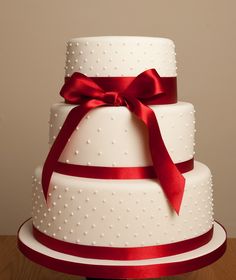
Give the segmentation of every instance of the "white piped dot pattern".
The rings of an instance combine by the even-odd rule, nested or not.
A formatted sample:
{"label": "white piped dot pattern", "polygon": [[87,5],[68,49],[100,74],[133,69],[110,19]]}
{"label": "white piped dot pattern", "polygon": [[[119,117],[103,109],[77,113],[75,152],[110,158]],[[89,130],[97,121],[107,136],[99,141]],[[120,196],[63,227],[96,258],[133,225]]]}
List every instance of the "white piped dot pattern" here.
{"label": "white piped dot pattern", "polygon": [[[186,185],[181,210],[179,216],[172,212],[161,188],[155,180],[118,180],[111,180],[79,179],[54,173],[51,182],[52,195],[49,199],[49,207],[55,201],[57,201],[56,205],[52,207],[49,213],[41,189],[40,181],[41,171],[36,171],[36,181],[33,182],[33,207],[33,223],[39,230],[58,239],[74,243],[89,245],[96,244],[96,246],[116,246],[120,247],[129,246],[147,246],[157,244],[169,243],[189,238],[203,233],[211,228],[213,220],[213,205],[211,176],[209,168],[197,162],[194,170],[185,174],[186,180]],[[65,192],[65,185],[69,189]],[[56,190],[53,186],[57,186]],[[61,199],[57,198],[61,195]]]}
{"label": "white piped dot pattern", "polygon": [[176,76],[176,71],[175,48],[174,44],[170,39],[139,37],[124,37],[94,37],[73,39],[67,43],[65,74],[67,76],[71,76],[73,72],[80,72],[92,76],[135,76],[147,69],[154,68],[157,70],[160,76]]}
{"label": "white piped dot pattern", "polygon": [[[125,247],[157,245],[184,240],[202,234],[211,228],[213,221],[213,193],[210,170],[200,163],[196,163],[195,169],[185,174],[186,180],[185,192],[179,217],[172,211],[161,188],[156,180],[102,180],[75,178],[54,173],[51,182],[49,196],[49,207],[45,204],[41,183],[41,171],[38,169],[33,177],[32,216],[35,227],[45,234],[66,242],[95,246]],[[91,111],[76,128],[68,142],[59,160],[66,163],[79,164],[90,166],[144,166],[151,165],[146,127],[124,107],[109,107]],[[92,77],[121,76],[135,76],[146,69],[155,68],[161,76],[176,76],[175,46],[171,40],[158,38],[132,37],[98,37],[73,39],[67,43],[65,76],[70,77],[74,72],[78,71]],[[172,105],[150,106],[156,115],[164,141],[171,157],[175,163],[187,160],[193,157],[195,144],[194,139],[195,127],[194,110],[191,104],[180,102]],[[50,146],[55,140],[66,117],[73,106],[60,103],[53,105],[49,122],[50,132]]]}

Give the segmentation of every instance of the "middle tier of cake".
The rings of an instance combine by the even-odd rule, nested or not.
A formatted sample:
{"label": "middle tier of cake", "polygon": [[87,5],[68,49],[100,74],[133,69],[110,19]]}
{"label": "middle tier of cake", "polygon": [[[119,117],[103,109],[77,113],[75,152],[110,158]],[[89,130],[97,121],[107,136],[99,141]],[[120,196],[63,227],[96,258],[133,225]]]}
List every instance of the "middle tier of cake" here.
{"label": "middle tier of cake", "polygon": [[33,224],[40,232],[56,239],[76,244],[101,246],[128,247],[156,245],[170,243],[195,237],[206,233],[212,226],[213,218],[211,172],[206,166],[199,162],[195,162],[195,168],[191,171],[184,174],[186,184],[180,212],[178,216],[170,206],[160,185],[156,179],[129,180],[104,180],[75,177],[54,173],[50,184],[48,205],[46,204],[41,185],[41,168],[36,169],[33,185]]}
{"label": "middle tier of cake", "polygon": [[[71,137],[60,157],[59,161],[78,165],[118,167],[129,167],[152,166],[152,162],[149,150],[147,127],[133,114],[125,107],[104,107],[91,110],[81,121]],[[150,106],[156,115],[164,142],[172,160],[176,163],[187,161],[193,158],[194,152],[194,135],[195,129],[194,108],[192,104],[185,102],[179,102],[175,104],[161,105],[154,105]],[[52,144],[63,124],[68,114],[75,106],[63,103],[58,103],[53,105],[51,109],[50,124],[49,143]]]}

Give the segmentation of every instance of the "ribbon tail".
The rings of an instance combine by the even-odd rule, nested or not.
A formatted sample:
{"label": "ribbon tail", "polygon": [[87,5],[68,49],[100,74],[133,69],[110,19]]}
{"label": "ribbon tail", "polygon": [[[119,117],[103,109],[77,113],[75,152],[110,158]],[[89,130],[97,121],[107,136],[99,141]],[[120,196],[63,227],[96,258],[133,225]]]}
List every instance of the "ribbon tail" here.
{"label": "ribbon tail", "polygon": [[107,105],[103,101],[97,100],[92,99],[72,109],[69,113],[61,129],[50,150],[47,157],[43,167],[42,176],[42,185],[44,196],[47,202],[50,181],[56,164],[67,143],[73,132],[83,117],[92,109],[97,107]]}
{"label": "ribbon tail", "polygon": [[180,209],[184,191],[185,182],[185,178],[179,171],[176,166],[173,162],[165,146],[164,142],[162,138],[160,129],[154,112],[148,107],[143,104],[137,99],[128,97],[126,98],[127,104],[128,109],[133,112],[136,116],[144,122],[148,129],[150,150],[154,168],[163,190],[167,198],[178,215],[180,210]]}

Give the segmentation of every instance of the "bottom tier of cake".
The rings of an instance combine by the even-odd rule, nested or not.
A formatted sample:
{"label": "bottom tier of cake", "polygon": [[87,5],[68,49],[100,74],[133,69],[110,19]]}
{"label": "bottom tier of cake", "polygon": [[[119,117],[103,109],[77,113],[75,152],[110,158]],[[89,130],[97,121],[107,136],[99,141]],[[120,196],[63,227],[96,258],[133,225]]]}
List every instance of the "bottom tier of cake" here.
{"label": "bottom tier of cake", "polygon": [[185,173],[186,183],[180,214],[178,216],[171,208],[160,186],[156,180],[147,179],[139,180],[102,180],[73,177],[55,173],[51,180],[49,199],[47,205],[42,192],[41,179],[41,168],[37,168],[33,180],[33,224],[36,230],[55,239],[82,245],[117,247],[140,247],[172,243],[200,236],[211,229],[213,222],[213,206],[211,172],[206,166],[199,162],[195,162],[194,170]]}

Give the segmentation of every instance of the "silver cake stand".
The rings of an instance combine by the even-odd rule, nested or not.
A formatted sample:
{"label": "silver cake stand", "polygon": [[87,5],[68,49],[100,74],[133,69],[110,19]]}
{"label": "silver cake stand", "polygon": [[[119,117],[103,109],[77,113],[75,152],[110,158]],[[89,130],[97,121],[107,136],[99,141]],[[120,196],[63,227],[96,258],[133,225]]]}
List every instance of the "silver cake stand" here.
{"label": "silver cake stand", "polygon": [[210,242],[194,250],[184,253],[167,257],[139,260],[127,260],[129,261],[95,259],[83,258],[62,253],[52,250],[38,242],[34,237],[32,231],[32,221],[30,218],[21,226],[18,232],[18,248],[26,257],[35,262],[50,269],[70,274],[86,277],[91,279],[100,278],[106,279],[155,278],[186,273],[206,266],[214,262],[222,256],[226,249],[226,233],[224,229],[219,223],[215,222],[213,236]]}

